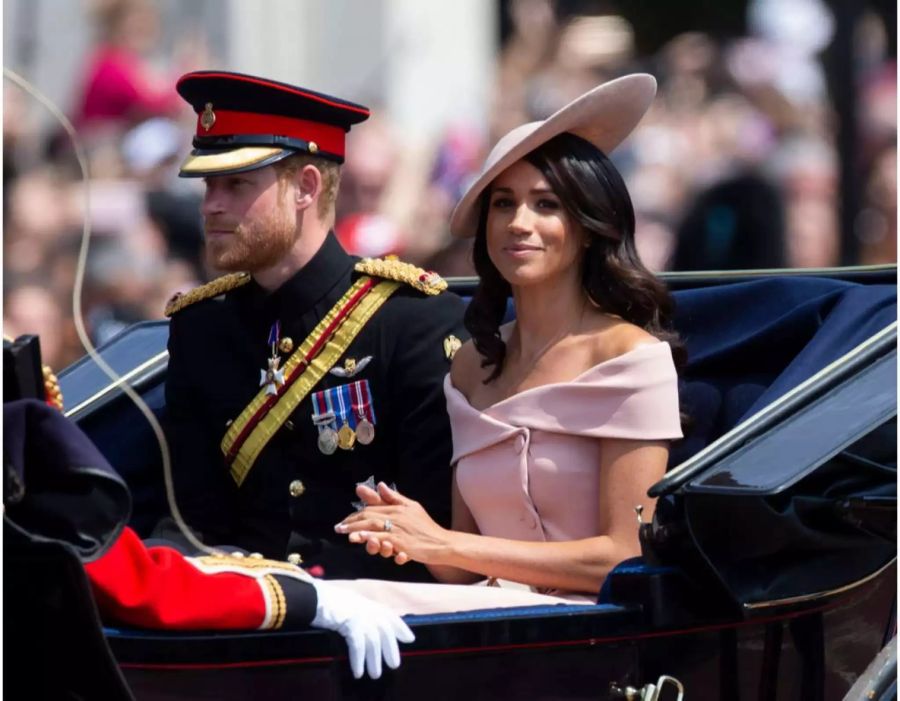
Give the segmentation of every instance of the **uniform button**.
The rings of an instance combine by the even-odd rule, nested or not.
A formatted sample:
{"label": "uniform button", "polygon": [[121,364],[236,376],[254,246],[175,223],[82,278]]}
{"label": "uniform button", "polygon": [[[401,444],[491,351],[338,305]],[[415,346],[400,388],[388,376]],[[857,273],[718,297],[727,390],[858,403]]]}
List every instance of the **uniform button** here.
{"label": "uniform button", "polygon": [[261,553],[257,552],[253,552],[249,554],[249,557],[255,559],[263,559],[263,555]]}
{"label": "uniform button", "polygon": [[300,480],[295,480],[290,483],[289,487],[289,491],[291,496],[296,498],[301,496],[305,493],[306,489],[304,483]]}
{"label": "uniform button", "polygon": [[298,553],[290,553],[287,558],[288,562],[293,565],[300,565],[302,562],[302,556]]}
{"label": "uniform button", "polygon": [[240,559],[245,557],[244,553],[240,551],[235,551],[231,553],[232,557]]}
{"label": "uniform button", "polygon": [[290,420],[286,420],[284,424],[285,428],[290,431],[294,431],[294,425],[292,421]]}

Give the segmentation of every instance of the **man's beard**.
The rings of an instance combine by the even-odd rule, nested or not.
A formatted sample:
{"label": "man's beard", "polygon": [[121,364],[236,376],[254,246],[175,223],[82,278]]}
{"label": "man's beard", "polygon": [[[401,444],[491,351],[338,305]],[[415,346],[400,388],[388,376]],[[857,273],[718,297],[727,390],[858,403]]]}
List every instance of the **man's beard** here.
{"label": "man's beard", "polygon": [[[277,263],[291,250],[297,238],[296,223],[292,213],[276,207],[267,215],[251,223],[237,226],[233,233],[220,236],[206,242],[206,258],[209,266],[222,271],[243,271],[254,272],[271,267]],[[207,220],[206,227],[214,229]]]}

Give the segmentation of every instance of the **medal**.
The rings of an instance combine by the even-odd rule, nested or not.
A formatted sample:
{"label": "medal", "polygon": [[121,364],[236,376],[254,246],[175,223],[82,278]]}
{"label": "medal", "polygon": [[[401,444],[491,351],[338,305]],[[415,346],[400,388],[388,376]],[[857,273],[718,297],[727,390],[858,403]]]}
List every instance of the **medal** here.
{"label": "medal", "polygon": [[340,448],[344,450],[352,450],[357,438],[356,434],[349,424],[345,423],[339,430],[337,433],[337,443]]}
{"label": "medal", "polygon": [[328,426],[322,426],[319,430],[319,435],[317,441],[318,448],[324,455],[331,455],[336,452],[339,442],[338,433]]}
{"label": "medal", "polygon": [[328,401],[323,393],[317,393],[313,398],[313,403],[314,411],[312,419],[318,430],[317,447],[324,455],[332,455],[337,450],[338,444],[338,432],[334,429],[335,421],[335,415]]}
{"label": "medal", "polygon": [[357,423],[356,432],[356,437],[360,444],[367,445],[373,441],[375,436],[375,429],[373,424],[369,422],[366,418],[360,417]]}
{"label": "medal", "polygon": [[356,438],[361,445],[369,445],[375,438],[375,418],[371,403],[371,398],[368,380],[363,380],[354,383],[349,387],[350,401],[356,421]]}
{"label": "medal", "polygon": [[280,331],[280,322],[276,320],[270,330],[268,341],[271,349],[271,355],[267,362],[267,368],[261,371],[260,382],[260,386],[265,386],[266,395],[278,395],[278,389],[285,384],[284,371],[279,369],[280,359],[277,352],[277,346],[279,341]]}
{"label": "medal", "polygon": [[273,357],[268,360],[268,370],[261,370],[260,386],[265,386],[265,391],[267,395],[277,395],[278,391],[278,387],[283,386],[285,382],[283,370],[279,370],[279,357]]}
{"label": "medal", "polygon": [[324,389],[312,395],[313,413],[312,419],[319,431],[318,446],[320,451],[328,455],[333,454],[337,448],[344,450],[353,450],[357,443],[368,446],[375,438],[375,416],[371,406],[371,400],[368,380],[362,380],[350,384]]}

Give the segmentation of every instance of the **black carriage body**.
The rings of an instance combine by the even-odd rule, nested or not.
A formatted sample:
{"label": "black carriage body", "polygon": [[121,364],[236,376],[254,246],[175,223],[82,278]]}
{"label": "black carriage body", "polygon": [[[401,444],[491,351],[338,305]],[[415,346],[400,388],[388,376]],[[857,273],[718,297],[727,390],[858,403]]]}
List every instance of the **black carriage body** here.
{"label": "black carriage body", "polygon": [[[608,579],[597,605],[555,609],[531,608],[408,617],[418,640],[405,648],[402,667],[379,681],[352,681],[340,637],[319,631],[250,633],[166,633],[107,628],[106,636],[137,698],[339,698],[610,699],[610,685],[641,687],[669,674],[683,683],[687,699],[840,699],[895,632],[896,568],[896,268],[866,270],[669,275],[679,309],[677,324],[691,357],[681,382],[682,402],[694,428],[673,450],[670,473],[650,493],[661,498],[654,521],[641,527],[644,558],[620,565]],[[157,446],[140,414],[90,360],[84,359],[59,375],[68,412],[127,480],[134,497],[133,527],[144,535],[165,508]],[[157,414],[164,414],[166,322],[138,324],[103,348],[104,357],[138,391]],[[451,283],[464,296],[472,292],[473,280]]]}

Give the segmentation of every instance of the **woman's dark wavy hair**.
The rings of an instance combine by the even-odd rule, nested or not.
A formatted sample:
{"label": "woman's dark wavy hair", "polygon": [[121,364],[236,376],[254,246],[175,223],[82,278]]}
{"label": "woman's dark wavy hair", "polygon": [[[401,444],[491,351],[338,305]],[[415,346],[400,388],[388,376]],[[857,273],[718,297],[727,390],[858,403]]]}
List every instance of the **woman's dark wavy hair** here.
{"label": "woman's dark wavy hair", "polygon": [[[588,141],[568,132],[555,137],[523,158],[541,172],[571,218],[580,225],[589,237],[582,263],[582,285],[590,300],[605,312],[619,316],[671,345],[676,366],[680,368],[686,360],[686,353],[672,326],[673,301],[665,285],[644,266],[638,255],[634,242],[635,220],[634,209],[623,179],[606,155]],[[482,359],[482,367],[494,367],[485,384],[496,378],[502,370],[507,348],[498,331],[505,315],[511,288],[488,256],[486,231],[490,192],[489,186],[481,195],[479,220],[473,249],[474,265],[481,280],[465,314],[464,322]]]}

